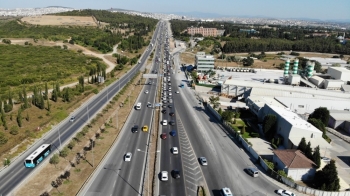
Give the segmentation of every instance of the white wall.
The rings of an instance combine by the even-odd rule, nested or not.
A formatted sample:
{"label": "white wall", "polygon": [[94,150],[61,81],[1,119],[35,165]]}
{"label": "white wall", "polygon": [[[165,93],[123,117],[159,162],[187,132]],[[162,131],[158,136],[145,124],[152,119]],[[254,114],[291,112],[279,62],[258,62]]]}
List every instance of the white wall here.
{"label": "white wall", "polygon": [[313,179],[316,171],[314,168],[299,168],[293,169],[295,168],[289,168],[291,169],[287,169],[287,175],[296,181],[306,180],[310,180]]}

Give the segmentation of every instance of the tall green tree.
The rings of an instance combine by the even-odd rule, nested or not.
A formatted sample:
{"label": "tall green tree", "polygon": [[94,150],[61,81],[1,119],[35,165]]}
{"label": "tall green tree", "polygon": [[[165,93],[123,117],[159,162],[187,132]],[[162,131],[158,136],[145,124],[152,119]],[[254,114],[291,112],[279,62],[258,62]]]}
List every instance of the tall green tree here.
{"label": "tall green tree", "polygon": [[23,88],[23,109],[25,109],[29,108],[30,105],[29,105],[26,89],[25,85]]}
{"label": "tall green tree", "polygon": [[277,130],[276,129],[277,119],[276,115],[270,114],[269,114],[265,116],[263,122],[263,131],[265,135],[265,137],[269,140],[271,140],[274,136]]}
{"label": "tall green tree", "polygon": [[46,81],[45,86],[45,94],[44,99],[47,100],[48,100],[49,96],[48,98],[48,86]]}
{"label": "tall green tree", "polygon": [[316,109],[315,109],[313,113],[309,116],[309,120],[311,118],[313,118],[321,120],[325,127],[326,125],[327,127],[329,120],[330,114],[328,109],[325,107],[320,107]]}
{"label": "tall green tree", "polygon": [[22,117],[21,113],[22,113],[21,109],[18,109],[17,118],[17,123],[19,127],[22,127]]}
{"label": "tall green tree", "polygon": [[310,141],[309,141],[306,147],[305,152],[304,151],[305,156],[311,160],[313,160],[313,154]]}
{"label": "tall green tree", "polygon": [[320,148],[318,145],[317,148],[316,146],[312,155],[313,159],[312,159],[315,164],[317,165],[316,168],[319,168],[321,164],[321,161]]}
{"label": "tall green tree", "polygon": [[323,169],[316,172],[314,179],[315,179],[314,184],[315,182],[315,188],[327,191],[339,191],[340,187],[340,181],[338,175],[338,174],[334,160],[331,160],[329,164],[326,165]]}
{"label": "tall green tree", "polygon": [[297,149],[303,152],[304,153],[305,153],[307,146],[305,138],[303,137],[300,142]]}
{"label": "tall green tree", "polygon": [[318,129],[323,132],[323,135],[326,134],[326,130],[325,126],[320,119],[313,118],[309,118],[308,121],[308,122],[314,126]]}

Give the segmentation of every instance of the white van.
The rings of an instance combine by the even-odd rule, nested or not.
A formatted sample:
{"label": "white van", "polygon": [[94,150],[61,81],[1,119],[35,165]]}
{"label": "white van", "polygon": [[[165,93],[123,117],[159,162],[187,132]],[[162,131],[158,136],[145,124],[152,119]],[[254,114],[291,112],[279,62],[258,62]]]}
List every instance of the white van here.
{"label": "white van", "polygon": [[142,109],[141,108],[141,103],[140,102],[138,103],[137,104],[135,108],[138,110]]}

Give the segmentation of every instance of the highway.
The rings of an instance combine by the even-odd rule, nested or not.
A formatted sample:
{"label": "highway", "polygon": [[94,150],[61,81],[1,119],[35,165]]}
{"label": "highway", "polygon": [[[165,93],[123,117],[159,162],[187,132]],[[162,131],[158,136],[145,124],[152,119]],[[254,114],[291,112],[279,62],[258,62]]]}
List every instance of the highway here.
{"label": "highway", "polygon": [[[219,190],[224,187],[230,188],[234,195],[250,195],[254,196],[263,195],[273,195],[275,190],[279,188],[264,176],[262,175],[254,179],[243,170],[247,167],[254,165],[249,156],[241,149],[236,141],[228,136],[220,124],[199,102],[195,97],[194,92],[186,84],[184,89],[179,89],[181,95],[173,97],[176,105],[178,116],[189,139],[192,148],[197,158],[203,156],[207,158],[208,166],[200,166],[204,178],[199,174],[191,177],[197,180],[192,182],[201,185],[207,185],[211,195],[220,195]],[[172,78],[178,86],[182,80],[186,80],[183,72],[178,73]],[[179,63],[178,56],[174,55],[175,65],[179,70]],[[186,189],[190,189],[190,184],[186,183]]]}
{"label": "highway", "polygon": [[[76,118],[74,122],[69,122],[69,117],[63,121],[54,129],[45,135],[41,140],[36,143],[28,150],[21,155],[14,161],[13,161],[9,167],[0,172],[0,195],[13,195],[13,190],[30,176],[36,169],[25,168],[23,163],[24,159],[40,146],[46,143],[51,143],[55,151],[60,145],[65,143],[81,128],[102,109],[105,104],[109,102],[109,101],[140,69],[146,61],[153,49],[150,49],[145,51],[138,64],[121,78],[117,81],[110,85],[74,112],[73,114]],[[151,42],[155,43],[160,31],[160,25],[158,24]],[[135,134],[137,142],[145,142],[146,137],[142,137],[142,133],[137,133],[138,135]],[[134,168],[133,164],[138,161],[137,155],[134,161],[126,168]],[[129,169],[120,170],[120,175],[126,175]],[[146,119],[139,123],[146,123],[148,119]],[[140,146],[141,149],[145,149],[145,146]],[[43,161],[48,162],[49,158],[48,158]],[[42,163],[38,167],[42,166],[46,163]],[[132,151],[135,149],[124,149]],[[138,190],[139,186],[134,189]],[[145,106],[142,110],[146,110]],[[122,157],[118,157],[118,159],[122,159]],[[116,164],[116,168],[120,168]],[[115,167],[111,167],[112,170]],[[106,172],[108,170],[107,166]]]}
{"label": "highway", "polygon": [[[148,80],[145,85],[136,102],[142,104],[141,109],[139,110],[134,109],[129,116],[116,142],[112,147],[103,161],[96,170],[91,178],[79,193],[79,195],[89,196],[122,195],[127,195],[129,196],[142,194],[143,186],[144,169],[147,153],[147,148],[150,134],[154,131],[154,124],[152,120],[154,113],[159,111],[147,106],[147,102],[154,103],[155,101],[158,79],[157,79]],[[131,161],[127,163],[124,159],[124,155],[128,152],[132,152],[132,156]],[[151,70],[158,69],[160,63],[153,60],[152,66]],[[131,132],[134,125],[138,125],[139,129],[136,133]],[[141,129],[145,125],[149,126],[149,131],[144,133]],[[158,50],[159,44],[156,48],[155,57],[160,57],[160,50]],[[153,84],[147,84],[150,80]]]}

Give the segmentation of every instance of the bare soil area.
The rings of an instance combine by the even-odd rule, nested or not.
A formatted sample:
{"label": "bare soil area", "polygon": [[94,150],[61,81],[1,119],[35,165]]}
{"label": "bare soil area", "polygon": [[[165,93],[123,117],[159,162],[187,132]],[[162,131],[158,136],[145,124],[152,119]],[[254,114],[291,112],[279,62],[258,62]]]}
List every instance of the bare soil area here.
{"label": "bare soil area", "polygon": [[50,25],[69,26],[98,26],[92,16],[60,16],[46,15],[42,15],[40,16],[32,16],[24,17],[20,20],[23,22],[26,22],[30,24],[41,25]]}

